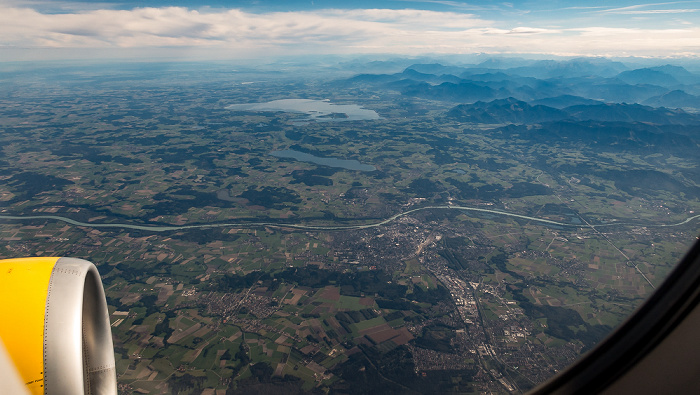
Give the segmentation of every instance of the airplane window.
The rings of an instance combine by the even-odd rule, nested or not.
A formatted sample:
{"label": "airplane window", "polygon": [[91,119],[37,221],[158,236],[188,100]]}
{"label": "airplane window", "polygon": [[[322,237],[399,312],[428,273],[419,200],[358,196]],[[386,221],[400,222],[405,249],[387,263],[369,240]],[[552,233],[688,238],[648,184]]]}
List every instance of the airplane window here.
{"label": "airplane window", "polygon": [[107,2],[4,2],[0,9],[0,259],[31,256],[76,257],[94,262],[101,275],[108,303],[120,393],[166,394],[300,393],[525,393],[561,371],[601,341],[655,291],[697,238],[700,224],[700,70],[697,45],[698,11],[680,2],[614,5],[571,1],[474,4],[460,1],[301,2],[248,1],[195,3],[183,1]]}

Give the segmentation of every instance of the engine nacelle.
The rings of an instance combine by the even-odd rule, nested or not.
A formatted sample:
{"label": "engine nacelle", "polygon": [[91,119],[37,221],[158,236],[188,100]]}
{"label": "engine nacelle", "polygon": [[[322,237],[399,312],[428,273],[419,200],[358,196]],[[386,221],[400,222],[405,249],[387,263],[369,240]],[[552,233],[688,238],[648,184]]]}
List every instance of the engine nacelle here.
{"label": "engine nacelle", "polygon": [[8,384],[19,379],[30,394],[79,394],[112,395],[117,393],[114,353],[108,312],[103,286],[95,264],[81,259],[52,257],[48,258],[25,258],[0,260],[0,337],[6,352],[5,359],[0,346],[0,367],[9,360],[16,370],[16,375],[9,369],[0,370],[0,380]]}

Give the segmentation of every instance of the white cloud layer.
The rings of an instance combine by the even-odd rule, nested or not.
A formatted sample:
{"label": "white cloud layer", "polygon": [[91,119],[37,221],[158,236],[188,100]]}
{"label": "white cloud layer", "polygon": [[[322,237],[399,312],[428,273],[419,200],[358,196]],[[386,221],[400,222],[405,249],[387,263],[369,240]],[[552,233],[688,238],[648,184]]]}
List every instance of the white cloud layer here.
{"label": "white cloud layer", "polygon": [[669,29],[590,27],[561,28],[555,29],[533,26],[503,26],[508,23],[481,19],[471,14],[417,10],[362,9],[354,10],[327,10],[300,12],[249,13],[237,9],[199,11],[178,7],[111,10],[106,9],[57,14],[43,14],[30,8],[0,6],[0,51],[12,48],[42,49],[55,48],[80,49],[104,49],[185,48],[195,48],[199,51],[208,50],[217,57],[331,53],[388,53],[407,54],[436,53],[533,53],[559,55],[643,56],[697,56],[700,52],[700,28],[690,25]]}

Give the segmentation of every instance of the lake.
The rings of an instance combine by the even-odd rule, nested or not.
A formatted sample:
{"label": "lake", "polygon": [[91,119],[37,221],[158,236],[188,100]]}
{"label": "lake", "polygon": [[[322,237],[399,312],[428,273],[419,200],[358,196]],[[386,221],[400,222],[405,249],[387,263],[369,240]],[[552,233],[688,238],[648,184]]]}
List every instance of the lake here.
{"label": "lake", "polygon": [[371,165],[363,164],[356,160],[350,160],[331,158],[318,157],[310,154],[292,150],[280,150],[271,152],[270,155],[280,158],[291,158],[300,161],[308,162],[331,167],[344,168],[344,169],[362,171],[373,171],[377,168]]}
{"label": "lake", "polygon": [[284,99],[261,103],[257,103],[235,104],[225,107],[230,110],[241,111],[288,112],[307,114],[308,120],[319,122],[332,122],[345,121],[368,120],[380,119],[379,115],[373,110],[365,109],[358,105],[350,104],[339,105],[325,101],[306,99]]}

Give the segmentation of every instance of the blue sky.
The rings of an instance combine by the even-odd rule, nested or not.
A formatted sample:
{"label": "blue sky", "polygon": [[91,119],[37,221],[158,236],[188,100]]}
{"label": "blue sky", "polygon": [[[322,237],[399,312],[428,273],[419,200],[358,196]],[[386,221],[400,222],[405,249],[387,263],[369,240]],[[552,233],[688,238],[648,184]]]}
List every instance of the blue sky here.
{"label": "blue sky", "polygon": [[402,0],[362,1],[317,0],[263,1],[217,1],[199,2],[179,0],[125,1],[28,1],[0,0],[0,60],[95,57],[181,57],[209,59],[253,59],[278,55],[349,54],[394,54],[401,55],[485,53],[500,54],[528,54],[560,56],[587,56],[700,57],[700,1],[617,2],[591,1],[502,1]]}

